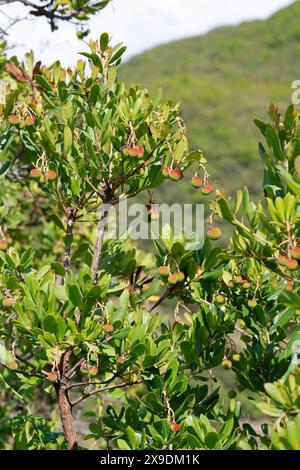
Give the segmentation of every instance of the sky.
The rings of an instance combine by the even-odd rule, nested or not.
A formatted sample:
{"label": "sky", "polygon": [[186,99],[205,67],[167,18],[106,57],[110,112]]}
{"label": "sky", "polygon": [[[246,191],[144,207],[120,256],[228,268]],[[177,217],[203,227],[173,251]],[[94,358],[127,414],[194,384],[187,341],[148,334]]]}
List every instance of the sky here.
{"label": "sky", "polygon": [[[165,43],[178,39],[202,34],[218,26],[239,24],[240,22],[266,18],[278,10],[292,3],[292,0],[113,0],[112,4],[93,18],[90,22],[91,35],[93,39],[98,38],[100,33],[106,31],[112,36],[113,43],[124,42],[127,46],[126,58],[136,55],[159,44]],[[26,51],[33,49],[36,59],[48,64],[59,58],[64,65],[74,64],[77,59],[77,53],[88,48],[77,40],[73,26],[63,23],[57,32],[51,33],[50,29],[45,20],[32,19],[18,23],[10,30],[9,43],[16,45],[14,52],[21,58]],[[7,12],[22,15],[24,12],[20,6],[13,4]],[[0,21],[4,21],[4,17],[0,15]]]}

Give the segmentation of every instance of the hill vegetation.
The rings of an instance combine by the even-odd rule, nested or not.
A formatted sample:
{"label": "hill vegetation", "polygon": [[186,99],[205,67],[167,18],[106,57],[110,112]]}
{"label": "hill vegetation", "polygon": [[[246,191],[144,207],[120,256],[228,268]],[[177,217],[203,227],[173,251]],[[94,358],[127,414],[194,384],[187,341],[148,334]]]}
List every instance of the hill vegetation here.
{"label": "hill vegetation", "polygon": [[[252,121],[255,116],[265,120],[264,107],[266,112],[271,101],[283,109],[290,104],[292,91],[290,83],[299,78],[300,40],[299,20],[300,14],[300,3],[296,2],[290,6],[281,10],[265,21],[256,21],[244,23],[238,26],[219,28],[203,36],[177,41],[146,52],[130,60],[123,66],[122,75],[128,83],[141,83],[153,91],[162,86],[165,99],[172,98],[181,101],[183,109],[183,116],[187,123],[189,140],[193,148],[201,148],[208,157],[211,171],[230,194],[246,183],[252,195],[257,195],[261,182],[261,165],[257,148],[258,133]],[[199,193],[192,189],[188,181],[180,194],[181,202],[199,201]],[[171,202],[178,198],[177,187],[168,181],[163,187],[165,199]]]}

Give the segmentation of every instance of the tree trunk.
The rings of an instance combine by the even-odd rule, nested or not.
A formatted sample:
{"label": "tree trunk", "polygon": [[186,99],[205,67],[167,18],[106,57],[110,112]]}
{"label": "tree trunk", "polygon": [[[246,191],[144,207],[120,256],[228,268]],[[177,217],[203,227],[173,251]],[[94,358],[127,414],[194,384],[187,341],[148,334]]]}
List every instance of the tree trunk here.
{"label": "tree trunk", "polygon": [[71,348],[62,355],[60,363],[60,373],[61,375],[59,383],[55,386],[58,400],[60,414],[62,426],[64,434],[67,444],[68,450],[77,450],[78,446],[77,434],[76,434],[72,412],[72,408],[69,399],[67,389],[67,384],[68,382],[67,375],[69,367],[69,364],[72,353]]}
{"label": "tree trunk", "polygon": [[74,420],[72,414],[71,406],[68,398],[66,390],[63,388],[59,388],[57,392],[58,398],[59,408],[62,426],[65,437],[67,444],[68,450],[77,450],[78,446],[77,436],[74,425]]}

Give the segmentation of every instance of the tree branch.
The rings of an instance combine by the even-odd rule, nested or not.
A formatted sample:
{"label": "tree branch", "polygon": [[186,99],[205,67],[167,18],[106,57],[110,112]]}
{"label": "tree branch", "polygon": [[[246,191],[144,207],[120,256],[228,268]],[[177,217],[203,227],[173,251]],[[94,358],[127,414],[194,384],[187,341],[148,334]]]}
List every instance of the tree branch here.
{"label": "tree branch", "polygon": [[99,389],[94,390],[85,394],[78,399],[70,405],[73,407],[75,406],[84,400],[96,394],[120,388],[125,388],[123,387],[131,386],[143,383],[143,380],[138,380],[130,382],[113,385]]}

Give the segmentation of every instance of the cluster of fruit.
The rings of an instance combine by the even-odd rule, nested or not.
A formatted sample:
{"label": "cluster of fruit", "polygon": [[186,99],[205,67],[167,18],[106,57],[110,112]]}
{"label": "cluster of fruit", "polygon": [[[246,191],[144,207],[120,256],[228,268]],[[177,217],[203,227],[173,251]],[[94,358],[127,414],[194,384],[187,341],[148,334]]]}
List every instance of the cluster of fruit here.
{"label": "cluster of fruit", "polygon": [[300,254],[300,249],[299,247],[295,247],[290,250],[288,256],[282,255],[278,257],[278,264],[283,267],[286,267],[289,271],[293,271],[297,270],[299,266]]}
{"label": "cluster of fruit", "polygon": [[165,167],[162,169],[162,173],[164,177],[169,178],[173,181],[180,181],[183,177],[184,175],[182,170],[178,167],[173,168],[171,167]]}
{"label": "cluster of fruit", "polygon": [[44,174],[39,168],[34,167],[36,168],[32,168],[30,172],[30,177],[37,179],[43,178],[46,181],[51,181],[56,179],[57,178],[57,174],[55,170],[51,169],[47,170]]}
{"label": "cluster of fruit", "polygon": [[31,116],[28,116],[24,118],[22,118],[15,114],[11,114],[8,118],[9,123],[13,125],[18,125],[22,124],[26,126],[29,126],[34,125],[35,121],[35,118]]}
{"label": "cluster of fruit", "polygon": [[132,157],[143,158],[145,153],[144,148],[141,144],[136,144],[138,145],[126,145],[123,149],[123,155],[127,157],[128,156]]}
{"label": "cluster of fruit", "polygon": [[158,271],[161,277],[167,280],[170,285],[175,285],[184,281],[185,279],[185,274],[181,271],[177,271],[173,273],[171,271],[169,266],[167,265],[163,265],[158,268]]}
{"label": "cluster of fruit", "polygon": [[191,183],[191,185],[196,189],[201,189],[201,193],[204,195],[208,195],[212,193],[214,188],[213,189],[213,185],[208,182],[206,177],[204,180],[200,177],[196,175],[192,178]]}

